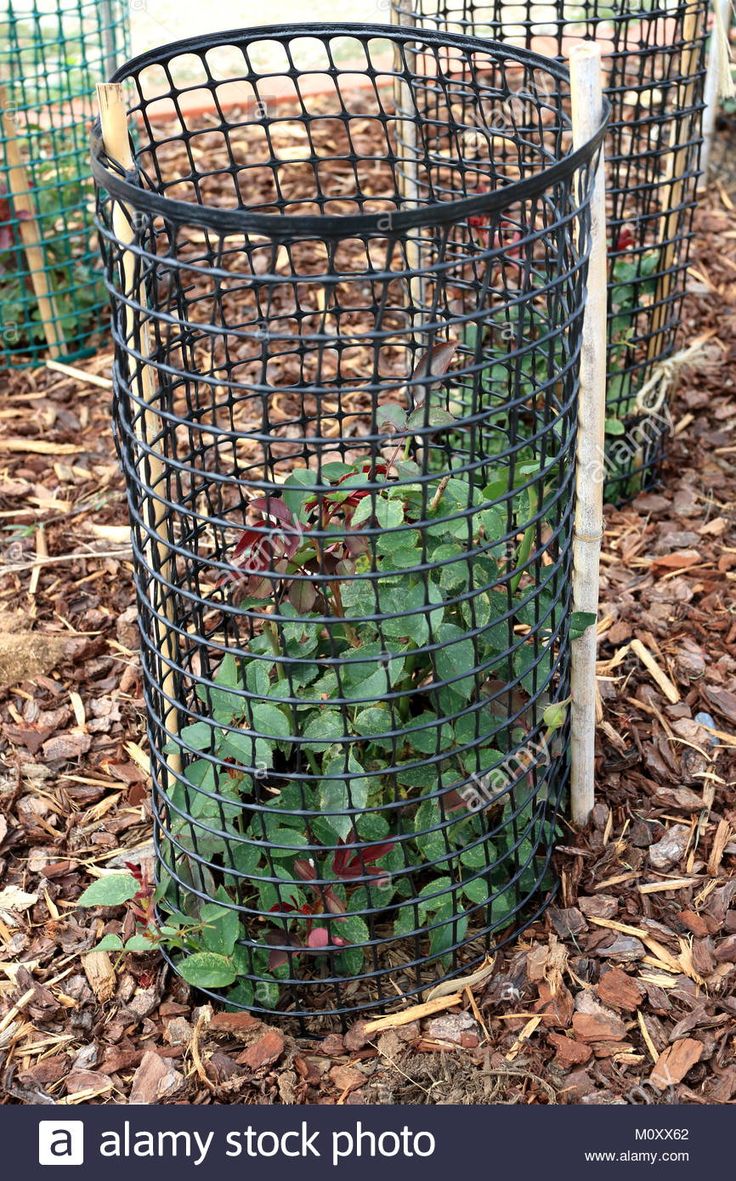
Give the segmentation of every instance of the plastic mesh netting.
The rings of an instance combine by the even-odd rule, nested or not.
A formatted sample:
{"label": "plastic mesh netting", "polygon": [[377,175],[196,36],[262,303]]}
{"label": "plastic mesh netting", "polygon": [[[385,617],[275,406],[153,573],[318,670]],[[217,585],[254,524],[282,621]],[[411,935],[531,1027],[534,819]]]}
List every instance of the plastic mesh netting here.
{"label": "plastic mesh netting", "polygon": [[[462,37],[376,28],[311,26],[292,31],[256,30],[191,41],[136,59],[122,70],[139,130],[134,179],[93,143],[99,222],[113,309],[116,424],[132,519],[153,772],[160,905],[171,960],[188,981],[234,1005],[307,1017],[371,1009],[476,963],[546,904],[559,801],[567,779],[571,566],[579,349],[587,252],[589,179],[597,142],[572,153],[567,72],[526,51],[493,47]],[[403,155],[393,94],[398,81],[410,98],[432,91],[432,104],[412,120],[416,152]],[[496,120],[511,94],[527,94],[512,124]],[[229,51],[227,80],[210,69],[212,51]],[[194,113],[194,94],[206,90],[217,115]],[[458,73],[442,69],[449,51]]]}

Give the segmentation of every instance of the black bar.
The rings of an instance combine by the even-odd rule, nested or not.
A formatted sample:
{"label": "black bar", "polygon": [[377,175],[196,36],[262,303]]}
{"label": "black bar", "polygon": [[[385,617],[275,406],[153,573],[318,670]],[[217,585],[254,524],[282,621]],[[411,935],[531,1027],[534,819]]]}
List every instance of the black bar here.
{"label": "black bar", "polygon": [[[136,1181],[199,1178],[281,1177],[320,1181],[329,1176],[357,1181],[402,1181],[446,1179],[465,1171],[474,1176],[563,1177],[567,1180],[616,1176],[678,1177],[701,1176],[730,1160],[733,1142],[733,1116],[726,1106],[642,1105],[600,1107],[267,1107],[263,1106],[71,1107],[55,1113],[48,1107],[2,1107],[0,1117],[6,1177],[48,1178],[47,1166],[38,1162],[40,1153],[74,1169],[75,1181],[134,1177]],[[78,1150],[83,1138],[84,1163],[68,1164],[68,1152]],[[70,1121],[77,1126],[65,1132]]]}

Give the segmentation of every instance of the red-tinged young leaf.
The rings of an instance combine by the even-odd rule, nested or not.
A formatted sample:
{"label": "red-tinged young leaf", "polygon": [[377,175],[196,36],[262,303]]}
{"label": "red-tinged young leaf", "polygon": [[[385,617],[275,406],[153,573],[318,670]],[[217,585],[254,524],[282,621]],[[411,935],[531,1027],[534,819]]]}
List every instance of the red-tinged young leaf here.
{"label": "red-tinged young leaf", "polygon": [[333,859],[333,872],[339,877],[345,880],[357,879],[369,875],[379,875],[385,872],[373,864],[393,850],[396,842],[386,842],[367,848],[356,848],[349,844],[337,850]]}
{"label": "red-tinged young leaf", "polygon": [[327,928],[321,927],[315,927],[309,934],[307,940],[307,947],[313,950],[324,950],[328,948],[346,946],[347,941],[337,936],[331,936]]}
{"label": "red-tinged young leaf", "polygon": [[311,861],[301,858],[297,858],[294,862],[294,870],[296,874],[301,880],[309,882],[316,880],[317,876],[317,871],[315,866]]}
{"label": "red-tinged young leaf", "polygon": [[331,887],[327,886],[323,891],[326,908],[330,913],[340,915],[344,914],[346,910],[346,906],[338,896],[334,892]]}
{"label": "red-tinged young leaf", "polygon": [[624,226],[620,231],[614,243],[614,251],[621,252],[631,249],[635,243],[635,236],[630,226]]}
{"label": "red-tinged young leaf", "polygon": [[307,946],[313,949],[322,949],[330,944],[330,936],[328,930],[323,927],[317,927],[310,932],[307,938]]}
{"label": "red-tinged young leaf", "polygon": [[425,381],[428,377],[437,380],[446,374],[457,350],[458,343],[450,341],[437,344],[421,355],[413,371],[411,378],[412,382]]}
{"label": "red-tinged young leaf", "polygon": [[[290,956],[298,955],[301,945],[300,941],[296,935],[282,930],[271,930],[266,935],[266,942],[272,946],[269,953],[268,968],[270,972],[289,962]],[[283,906],[284,910],[293,908]],[[287,948],[294,949],[290,952]]]}
{"label": "red-tinged young leaf", "polygon": [[304,579],[292,582],[288,592],[288,598],[290,603],[299,614],[304,615],[308,614],[313,609],[317,599],[317,593],[315,587],[311,582]]}

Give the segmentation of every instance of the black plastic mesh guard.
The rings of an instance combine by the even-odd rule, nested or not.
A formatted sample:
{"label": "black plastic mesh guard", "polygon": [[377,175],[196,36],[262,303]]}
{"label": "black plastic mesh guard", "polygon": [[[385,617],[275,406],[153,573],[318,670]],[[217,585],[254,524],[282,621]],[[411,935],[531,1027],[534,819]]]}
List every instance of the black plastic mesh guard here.
{"label": "black plastic mesh guard", "polygon": [[[429,33],[408,66],[406,33],[382,28],[308,26],[294,31],[249,30],[156,51],[179,117],[167,126],[152,123],[144,81],[152,56],[128,64],[140,123],[139,178],[123,177],[92,137],[98,213],[113,310],[116,424],[132,520],[152,761],[160,910],[166,914],[168,954],[186,979],[235,1006],[307,1017],[371,1009],[474,965],[545,903],[558,806],[567,775],[571,555],[578,365],[588,227],[588,180],[598,141],[571,155],[567,73],[531,54]],[[176,59],[206,63],[209,48],[230,44],[242,62],[238,110],[188,124]],[[433,87],[433,114],[417,121],[419,204],[406,196],[406,161],[397,157],[393,86],[398,76],[410,92]],[[133,253],[122,242],[110,191],[136,211]],[[461,87],[438,70],[440,48],[448,45],[468,71]],[[511,94],[526,96],[511,126],[493,118]],[[275,101],[276,83],[288,83],[293,102]],[[476,156],[469,164],[462,144],[472,134]]]}
{"label": "black plastic mesh guard", "polygon": [[[533,0],[391,0],[399,23],[493,38],[563,58],[577,39],[595,39],[602,45],[611,113],[606,145],[609,240],[608,419],[606,454],[606,497],[613,502],[625,500],[658,480],[670,425],[669,407],[659,384],[648,385],[656,363],[671,356],[675,350],[690,249],[701,145],[706,32],[710,0],[672,0],[651,5],[644,0],[586,0],[582,3],[541,4]],[[417,97],[421,108],[434,102],[431,87]]]}

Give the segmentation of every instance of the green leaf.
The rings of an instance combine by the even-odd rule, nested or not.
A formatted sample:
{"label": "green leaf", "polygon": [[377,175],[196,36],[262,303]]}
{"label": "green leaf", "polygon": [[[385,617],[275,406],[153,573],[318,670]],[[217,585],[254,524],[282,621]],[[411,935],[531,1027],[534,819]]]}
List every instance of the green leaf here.
{"label": "green leaf", "polygon": [[257,983],[255,987],[255,999],[258,1004],[267,1009],[275,1009],[278,1005],[280,997],[280,985],[275,981],[271,982],[262,980]]}
{"label": "green leaf", "polygon": [[356,976],[362,971],[365,960],[364,948],[359,947],[348,946],[335,955],[335,966],[336,970],[340,975],[347,976]]}
{"label": "green leaf", "polygon": [[357,528],[362,524],[368,521],[372,518],[374,509],[372,496],[368,495],[363,498],[358,504],[350,520],[350,528]]}
{"label": "green leaf", "polygon": [[[323,813],[323,818],[334,832],[343,840],[347,838],[353,826],[353,817],[349,815],[339,815],[351,807],[360,811],[364,810],[367,804],[370,785],[368,778],[357,776],[349,780],[336,778],[322,781],[319,787],[319,806]],[[344,756],[338,756],[328,762],[323,770],[332,775],[338,775],[345,770]],[[361,772],[363,769],[351,753],[348,763],[348,772],[352,773]]]}
{"label": "green leaf", "polygon": [[359,620],[364,617],[374,614],[376,610],[376,599],[375,582],[367,579],[353,579],[345,583],[342,588],[342,601],[348,618]]}
{"label": "green leaf", "polygon": [[475,689],[475,676],[461,677],[467,670],[474,668],[476,661],[474,646],[472,640],[466,638],[461,628],[452,623],[444,623],[437,629],[436,639],[442,646],[433,655],[438,680],[449,680],[453,682],[449,687],[453,692],[464,699],[468,699]]}
{"label": "green leaf", "polygon": [[386,638],[397,639],[406,638],[412,640],[418,647],[426,644],[429,637],[429,630],[426,607],[427,597],[424,586],[420,581],[408,585],[403,581],[397,584],[383,585],[380,592],[380,609],[382,614],[396,615],[396,618],[382,620],[381,629]]}
{"label": "green leaf", "polygon": [[129,873],[106,874],[92,883],[83,893],[78,900],[77,905],[83,907],[108,906],[118,906],[132,899],[140,890],[140,883]]}
{"label": "green leaf", "polygon": [[263,848],[256,845],[240,843],[233,845],[232,842],[230,846],[233,851],[233,866],[242,873],[249,876],[255,874],[258,868],[264,851]]}
{"label": "green leaf", "polygon": [[123,950],[123,942],[121,936],[117,934],[110,933],[105,935],[95,947],[94,951],[118,951]]}
{"label": "green leaf", "polygon": [[489,864],[492,864],[495,857],[495,849],[486,841],[463,851],[460,856],[461,864],[468,869],[477,869],[486,868]]}
{"label": "green leaf", "polygon": [[462,892],[471,902],[478,904],[482,904],[488,901],[490,890],[487,881],[481,878],[475,878],[471,880],[463,883]]}
{"label": "green leaf", "polygon": [[[181,728],[180,737],[183,744],[195,750],[210,752],[216,732],[210,724],[205,722],[197,722]],[[178,743],[171,742],[165,748],[166,753],[174,753],[180,749]]]}
{"label": "green leaf", "polygon": [[396,430],[400,431],[406,429],[407,417],[406,411],[400,406],[394,403],[385,403],[377,408],[376,415],[377,426],[379,430],[385,432],[387,427],[391,426]]}
{"label": "green leaf", "polygon": [[514,907],[514,897],[515,891],[508,891],[500,894],[494,898],[491,904],[491,920],[494,925],[497,925],[511,913]]}
{"label": "green leaf", "polygon": [[125,952],[143,953],[151,951],[156,945],[155,941],[142,934],[134,934],[125,943]]}
{"label": "green leaf", "polygon": [[379,536],[377,543],[377,550],[381,569],[391,573],[395,571],[414,570],[421,564],[421,552],[418,546],[418,536],[413,530],[409,533],[395,534],[386,533]]}
{"label": "green leaf", "polygon": [[388,821],[385,816],[375,812],[368,812],[357,818],[356,827],[357,833],[361,840],[368,841],[382,841],[388,834],[390,830],[390,826]]}
{"label": "green leaf", "polygon": [[435,799],[422,801],[414,817],[414,830],[416,834],[416,844],[424,858],[429,862],[437,862],[446,858],[448,854],[443,830],[427,831],[436,828],[442,821],[439,805]]}
{"label": "green leaf", "polygon": [[364,944],[370,942],[370,931],[364,919],[358,915],[348,915],[331,925],[332,935],[345,939],[352,944]]}
{"label": "green leaf", "polygon": [[589,628],[595,626],[597,622],[597,614],[590,612],[572,612],[570,619],[570,639],[573,640],[580,638]]}
{"label": "green leaf", "polygon": [[444,408],[439,406],[430,406],[427,413],[425,406],[420,406],[409,416],[408,425],[411,429],[419,430],[425,428],[428,422],[430,427],[439,428],[451,427],[457,425],[457,418]]}
{"label": "green leaf", "polygon": [[224,955],[208,951],[202,951],[191,954],[177,964],[178,971],[185,981],[194,987],[206,989],[226,987],[234,982],[236,978],[236,971],[232,960]]}
{"label": "green leaf", "polygon": [[479,523],[482,527],[484,536],[487,541],[496,541],[503,537],[507,531],[507,525],[506,512],[501,507],[493,506],[480,512],[477,518]]}
{"label": "green leaf", "polygon": [[308,469],[294,469],[289,475],[283,485],[282,498],[293,515],[300,516],[304,503],[314,496],[313,488],[318,482],[316,472]]}
{"label": "green leaf", "polygon": [[223,736],[218,753],[219,757],[232,757],[246,766],[262,763],[268,770],[273,764],[273,743],[291,736],[290,722],[285,713],[274,704],[267,702],[259,702],[252,707],[253,734],[229,732]]}
{"label": "green leaf", "polygon": [[430,955],[435,956],[442,955],[457,943],[462,942],[467,931],[468,921],[467,916],[460,916],[455,921],[451,921],[433,930],[430,936]]}
{"label": "green leaf", "polygon": [[252,1008],[254,993],[252,981],[240,979],[228,992],[227,997],[228,1002],[233,1006],[237,1006],[247,1009]]}
{"label": "green leaf", "polygon": [[220,758],[233,758],[239,764],[246,766],[261,766],[266,769],[270,769],[273,765],[273,743],[263,738],[257,738],[253,735],[235,732],[229,732],[223,736],[217,752]]}
{"label": "green leaf", "polygon": [[271,846],[269,850],[273,858],[284,859],[293,856],[295,852],[306,847],[309,843],[305,834],[293,828],[273,828],[269,826],[268,839]]}
{"label": "green leaf", "polygon": [[394,921],[393,930],[393,934],[397,937],[405,936],[411,933],[415,930],[415,917],[413,907],[408,905],[399,911]]}
{"label": "green leaf", "polygon": [[273,662],[260,659],[251,659],[245,667],[245,680],[248,691],[258,697],[268,697],[271,687],[270,678],[270,672],[273,667]]}
{"label": "green leaf", "polygon": [[375,514],[378,525],[383,529],[398,529],[404,522],[404,510],[401,502],[382,496],[376,497]]}
{"label": "green leaf", "polygon": [[404,656],[396,653],[386,652],[377,644],[364,644],[362,648],[351,649],[351,659],[343,663],[343,683],[345,699],[368,703],[382,699],[389,690],[389,684],[396,684],[404,670]]}
{"label": "green leaf", "polygon": [[350,465],[340,461],[334,461],[322,465],[321,472],[322,479],[326,482],[333,483],[349,476],[355,477],[359,477],[362,473],[356,471],[355,465]]}
{"label": "green leaf", "polygon": [[432,551],[432,562],[436,564],[439,575],[439,584],[447,592],[454,593],[467,587],[469,575],[468,559],[463,550],[459,549],[456,544],[450,543],[440,545]]}
{"label": "green leaf", "polygon": [[[413,750],[423,754],[438,754],[452,744],[452,727],[448,724],[443,725],[440,732],[437,715],[430,711],[425,711],[412,719],[412,727],[404,729],[404,736],[407,742]],[[419,729],[419,725],[424,725],[425,728]]]}
{"label": "green leaf", "polygon": [[427,883],[418,894],[417,898],[422,900],[419,904],[419,913],[422,918],[428,914],[435,914],[452,907],[452,879],[448,876],[441,876]]}
{"label": "green leaf", "polygon": [[266,702],[262,702],[253,705],[253,728],[255,732],[263,736],[268,740],[287,738],[291,736],[291,729],[290,720],[283,711],[273,704]]}
{"label": "green leaf", "polygon": [[[356,713],[353,724],[356,733],[364,737],[373,737],[385,735],[387,730],[393,729],[390,713],[387,709],[376,706],[371,706]],[[387,740],[390,746],[391,739]]]}
{"label": "green leaf", "polygon": [[303,738],[317,741],[311,741],[307,749],[314,753],[324,753],[333,742],[345,735],[345,727],[341,713],[336,709],[322,708],[311,717],[304,729]]}
{"label": "green leaf", "polygon": [[563,727],[566,721],[568,713],[568,708],[573,698],[569,697],[562,701],[553,703],[545,708],[543,715],[543,720],[547,730],[554,731]]}
{"label": "green leaf", "polygon": [[[235,717],[241,716],[246,710],[246,703],[245,699],[227,690],[240,687],[238,662],[231,654],[227,654],[223,659],[213,679],[216,687],[199,684],[196,689],[197,696],[216,720],[227,723]],[[199,745],[190,739],[190,745],[196,745],[197,749],[206,749],[206,746]],[[196,725],[187,729],[194,730]]]}
{"label": "green leaf", "polygon": [[203,924],[202,939],[205,946],[208,950],[224,956],[231,956],[240,934],[240,919],[236,910],[213,903],[208,903],[201,907],[200,917]]}
{"label": "green leaf", "polygon": [[624,423],[618,418],[607,418],[605,424],[605,433],[610,436],[622,436],[626,434],[626,428]]}

